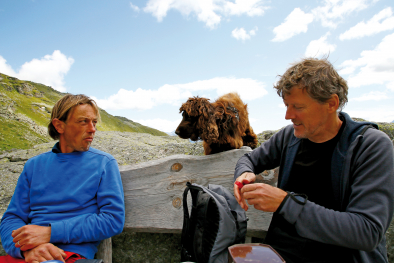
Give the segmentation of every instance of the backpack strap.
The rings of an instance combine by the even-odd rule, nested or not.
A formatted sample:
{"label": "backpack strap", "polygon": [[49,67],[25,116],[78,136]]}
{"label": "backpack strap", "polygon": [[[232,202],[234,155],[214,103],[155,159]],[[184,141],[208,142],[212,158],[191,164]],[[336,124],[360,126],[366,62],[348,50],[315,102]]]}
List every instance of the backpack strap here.
{"label": "backpack strap", "polygon": [[191,217],[189,214],[187,200],[187,196],[190,189],[192,200],[192,207],[196,207],[197,203],[197,197],[198,193],[201,189],[199,187],[193,186],[190,182],[186,182],[186,187],[183,194],[183,204],[184,218],[182,231],[181,242],[181,261],[194,261],[195,257],[193,247],[193,237],[191,232],[190,234],[190,230],[195,222],[192,222]]}
{"label": "backpack strap", "polygon": [[[365,125],[357,136],[361,136],[359,135],[363,136],[364,134],[367,130],[367,129],[372,128],[374,129],[374,126],[370,124],[369,125]],[[357,152],[360,146],[361,143],[360,140],[353,150],[353,152]],[[354,154],[352,157],[351,163],[353,163],[354,159]]]}
{"label": "backpack strap", "polygon": [[364,135],[364,134],[368,128],[374,128],[374,126],[370,124],[369,125],[365,125],[360,133],[360,135]]}

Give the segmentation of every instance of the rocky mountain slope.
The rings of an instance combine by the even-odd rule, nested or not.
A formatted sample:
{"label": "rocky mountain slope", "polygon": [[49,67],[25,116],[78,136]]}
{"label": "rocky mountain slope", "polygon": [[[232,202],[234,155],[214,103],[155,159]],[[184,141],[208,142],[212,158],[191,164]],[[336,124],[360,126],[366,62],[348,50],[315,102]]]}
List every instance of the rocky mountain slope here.
{"label": "rocky mountain slope", "polygon": [[[56,101],[65,95],[45,85],[27,81],[23,81],[0,73],[0,153],[6,150],[15,149],[28,149],[35,145],[52,140],[47,134],[47,127],[51,110]],[[155,135],[165,136],[167,134],[160,131],[140,124],[119,116],[113,116],[102,110],[100,111],[102,121],[98,126],[98,130],[105,131],[137,132]]]}

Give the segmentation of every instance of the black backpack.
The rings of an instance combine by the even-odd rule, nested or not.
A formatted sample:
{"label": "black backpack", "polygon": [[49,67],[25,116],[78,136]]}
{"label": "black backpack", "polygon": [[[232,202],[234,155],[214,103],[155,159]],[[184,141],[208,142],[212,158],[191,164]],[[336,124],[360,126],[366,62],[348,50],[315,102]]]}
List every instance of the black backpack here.
{"label": "black backpack", "polygon": [[[199,185],[187,182],[183,197],[184,219],[182,233],[182,238],[181,261],[189,261],[201,263],[228,263],[228,252],[227,248],[233,244],[244,243],[247,229],[247,218],[245,212],[240,206],[233,195],[223,186],[210,184],[207,188]],[[192,204],[191,215],[189,216],[187,201],[187,196],[190,189],[192,200]]]}

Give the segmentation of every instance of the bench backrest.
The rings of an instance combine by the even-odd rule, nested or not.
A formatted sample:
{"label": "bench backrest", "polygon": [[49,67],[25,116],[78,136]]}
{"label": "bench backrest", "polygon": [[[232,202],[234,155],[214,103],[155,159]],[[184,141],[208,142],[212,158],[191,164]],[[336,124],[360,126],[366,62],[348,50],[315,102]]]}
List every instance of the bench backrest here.
{"label": "bench backrest", "polygon": [[[252,150],[248,147],[241,149],[232,150],[212,155],[205,156],[175,155],[160,159],[134,165],[121,166],[120,169],[124,189],[126,214],[125,228],[132,231],[139,232],[164,233],[181,233],[183,221],[182,196],[184,190],[187,182],[196,183],[205,186],[209,184],[218,184],[227,188],[233,193],[233,176],[236,163],[241,156]],[[247,236],[264,237],[271,220],[272,214],[262,212],[250,207],[246,214],[249,219]],[[273,185],[276,183],[274,171],[266,171],[266,176],[262,180]]]}

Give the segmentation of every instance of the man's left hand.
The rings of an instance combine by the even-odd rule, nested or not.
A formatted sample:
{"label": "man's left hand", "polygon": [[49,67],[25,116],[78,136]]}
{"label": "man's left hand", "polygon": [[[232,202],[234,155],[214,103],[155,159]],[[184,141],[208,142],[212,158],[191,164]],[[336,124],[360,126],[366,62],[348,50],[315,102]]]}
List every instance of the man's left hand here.
{"label": "man's left hand", "polygon": [[26,225],[16,230],[12,231],[13,242],[15,243],[15,247],[19,247],[23,251],[29,250],[34,248],[42,244],[49,243],[51,235],[51,227],[47,227],[35,225]]}
{"label": "man's left hand", "polygon": [[255,209],[261,210],[267,212],[275,212],[278,208],[284,199],[286,197],[287,193],[281,189],[272,186],[267,184],[261,183],[256,183],[252,184],[249,184],[242,186],[241,193],[243,197],[248,203],[249,205],[253,205]]}
{"label": "man's left hand", "polygon": [[45,262],[49,260],[59,260],[63,262],[65,262],[65,260],[64,260],[67,256],[65,252],[61,249],[50,243],[45,243],[47,244],[42,244],[37,247],[27,251],[23,252],[23,254],[27,263],[36,263]]}

